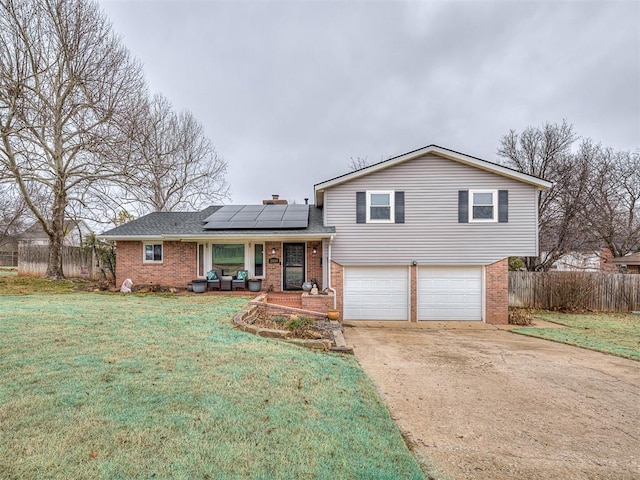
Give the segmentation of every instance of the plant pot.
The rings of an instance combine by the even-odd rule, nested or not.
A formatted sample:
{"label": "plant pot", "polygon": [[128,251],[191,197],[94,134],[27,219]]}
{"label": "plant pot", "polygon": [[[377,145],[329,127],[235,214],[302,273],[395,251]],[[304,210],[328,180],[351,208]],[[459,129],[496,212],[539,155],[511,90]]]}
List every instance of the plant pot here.
{"label": "plant pot", "polygon": [[327,313],[327,318],[332,321],[336,321],[338,320],[340,316],[339,311],[334,309],[330,309]]}
{"label": "plant pot", "polygon": [[190,283],[192,283],[193,292],[196,293],[203,293],[206,291],[207,285],[207,281],[205,280],[194,280]]}
{"label": "plant pot", "polygon": [[249,291],[254,292],[259,292],[261,289],[262,283],[262,279],[251,279],[247,281],[247,286]]}
{"label": "plant pot", "polygon": [[302,287],[303,291],[309,293],[313,286],[314,285],[310,282],[304,282],[302,285]]}

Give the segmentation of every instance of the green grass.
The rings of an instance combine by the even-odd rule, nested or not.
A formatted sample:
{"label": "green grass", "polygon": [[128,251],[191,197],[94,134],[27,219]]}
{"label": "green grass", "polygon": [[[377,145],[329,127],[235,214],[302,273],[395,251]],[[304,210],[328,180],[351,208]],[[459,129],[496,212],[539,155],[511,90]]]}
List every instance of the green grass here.
{"label": "green grass", "polygon": [[17,276],[17,267],[12,267],[0,266],[0,278],[3,277],[13,277]]}
{"label": "green grass", "polygon": [[590,349],[635,360],[640,360],[640,316],[631,314],[571,314],[550,313],[546,314],[535,314],[535,317],[564,325],[567,328],[521,328],[513,330],[514,332]]}
{"label": "green grass", "polygon": [[319,353],[232,329],[231,316],[246,304],[245,298],[186,295],[173,296],[70,293],[45,295],[0,295],[0,479],[28,478],[121,479],[150,478],[193,479],[424,479],[421,469],[408,450],[375,389],[352,357]]}

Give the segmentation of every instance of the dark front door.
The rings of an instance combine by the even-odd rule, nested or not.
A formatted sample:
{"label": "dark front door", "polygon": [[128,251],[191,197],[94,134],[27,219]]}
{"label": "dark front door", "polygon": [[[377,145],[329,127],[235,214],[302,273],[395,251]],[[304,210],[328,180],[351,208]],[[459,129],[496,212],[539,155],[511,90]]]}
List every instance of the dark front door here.
{"label": "dark front door", "polygon": [[285,243],[283,246],[283,280],[284,290],[301,290],[305,275],[305,243]]}

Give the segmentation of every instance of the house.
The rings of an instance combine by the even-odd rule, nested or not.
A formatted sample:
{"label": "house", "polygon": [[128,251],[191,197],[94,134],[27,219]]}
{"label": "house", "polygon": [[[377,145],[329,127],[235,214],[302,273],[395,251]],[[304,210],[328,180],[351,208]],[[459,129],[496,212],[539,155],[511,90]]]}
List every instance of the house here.
{"label": "house", "polygon": [[616,266],[611,263],[612,255],[608,248],[603,248],[599,250],[581,251],[573,251],[561,256],[551,267],[551,271],[595,272],[612,272],[617,271]]}
{"label": "house", "polygon": [[192,278],[204,278],[207,270],[220,269],[229,275],[244,267],[252,277],[263,278],[263,288],[275,291],[298,290],[304,280],[317,279],[320,286],[334,292],[336,305],[344,320],[393,320],[397,321],[472,320],[494,323],[508,323],[508,256],[534,256],[538,254],[537,200],[539,191],[550,187],[552,183],[493,163],[437,146],[431,145],[317,184],[314,188],[315,205],[286,205],[277,197],[272,204],[213,206],[199,212],[153,213],[104,233],[101,238],[117,241],[117,283],[129,277],[136,283],[154,283],[184,287]]}
{"label": "house", "polygon": [[607,261],[619,267],[622,267],[626,273],[635,274],[640,274],[640,251],[635,253],[626,255],[627,256],[617,257]]}
{"label": "house", "polygon": [[[65,246],[82,246],[84,239],[91,231],[84,221],[66,220],[64,226],[65,230],[64,243]],[[18,236],[18,243],[20,247],[33,246],[49,246],[49,238],[39,222],[35,222]]]}

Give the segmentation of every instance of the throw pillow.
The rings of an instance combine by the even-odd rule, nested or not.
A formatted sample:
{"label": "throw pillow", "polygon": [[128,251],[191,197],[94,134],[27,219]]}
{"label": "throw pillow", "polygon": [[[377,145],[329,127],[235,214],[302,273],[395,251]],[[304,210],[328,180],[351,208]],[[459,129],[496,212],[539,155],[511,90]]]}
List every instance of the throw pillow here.
{"label": "throw pillow", "polygon": [[215,271],[208,271],[206,275],[208,280],[217,280],[217,276]]}
{"label": "throw pillow", "polygon": [[245,280],[247,276],[247,271],[239,271],[237,275],[237,279],[240,280]]}

